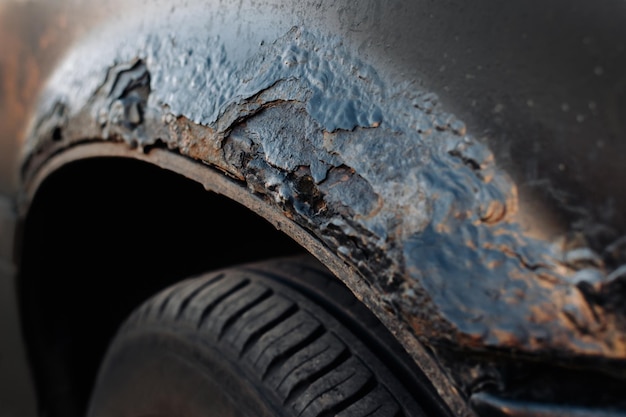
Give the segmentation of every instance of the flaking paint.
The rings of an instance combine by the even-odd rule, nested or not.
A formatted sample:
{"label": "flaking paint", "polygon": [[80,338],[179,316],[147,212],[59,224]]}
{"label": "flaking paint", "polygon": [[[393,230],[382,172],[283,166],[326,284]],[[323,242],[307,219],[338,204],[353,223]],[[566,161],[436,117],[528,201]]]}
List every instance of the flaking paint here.
{"label": "flaking paint", "polygon": [[451,345],[471,351],[512,349],[522,355],[549,353],[558,358],[581,356],[624,359],[626,353],[623,312],[610,289],[622,281],[619,265],[608,269],[589,248],[536,239],[526,235],[518,220],[516,185],[498,165],[490,149],[470,133],[463,122],[445,111],[435,95],[412,84],[389,84],[370,66],[342,45],[341,39],[295,27],[244,59],[231,60],[220,38],[201,38],[191,33],[184,37],[152,32],[135,41],[100,53],[94,65],[76,70],[90,44],[76,50],[50,82],[26,149],[24,171],[31,172],[50,153],[85,140],[114,140],[148,151],[151,146],[164,146],[222,170],[277,207],[359,271],[367,285],[351,289],[358,294],[370,287],[378,296],[378,310],[392,311],[410,326],[416,338],[431,347]]}

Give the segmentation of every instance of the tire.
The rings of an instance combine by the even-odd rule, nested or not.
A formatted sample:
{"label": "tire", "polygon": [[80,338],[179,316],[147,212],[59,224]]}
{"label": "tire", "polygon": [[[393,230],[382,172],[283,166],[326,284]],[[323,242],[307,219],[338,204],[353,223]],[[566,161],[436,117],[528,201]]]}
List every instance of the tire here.
{"label": "tire", "polygon": [[89,408],[89,417],[201,416],[366,417],[434,416],[448,415],[428,383],[377,319],[325,270],[309,258],[299,257],[249,265],[208,274],[182,282],[158,294],[135,311],[120,330],[111,345],[100,370]]}

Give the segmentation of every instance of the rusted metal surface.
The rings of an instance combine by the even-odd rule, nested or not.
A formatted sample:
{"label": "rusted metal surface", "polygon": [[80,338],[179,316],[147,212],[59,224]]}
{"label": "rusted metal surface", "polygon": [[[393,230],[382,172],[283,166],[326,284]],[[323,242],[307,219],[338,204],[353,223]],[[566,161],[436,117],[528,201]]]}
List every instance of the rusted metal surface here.
{"label": "rusted metal surface", "polygon": [[[167,28],[146,24],[129,35],[114,25],[74,49],[50,80],[24,151],[23,171],[26,182],[52,154],[87,141],[113,141],[147,152],[158,146],[202,162],[225,173],[309,233],[354,270],[362,280],[349,282],[351,289],[373,309],[389,327],[401,334],[407,328],[411,336],[429,348],[464,396],[471,395],[488,373],[494,385],[506,388],[507,378],[497,369],[490,371],[462,364],[464,353],[506,355],[531,361],[544,356],[564,366],[575,361],[583,369],[599,369],[623,378],[626,355],[626,317],[623,305],[626,270],[620,215],[609,213],[599,220],[589,214],[598,208],[579,204],[581,226],[555,227],[560,233],[540,233],[541,218],[529,229],[529,204],[518,197],[520,170],[497,159],[502,152],[496,138],[481,138],[484,133],[463,122],[429,89],[410,79],[393,76],[381,61],[363,59],[345,38],[302,24],[290,29],[263,32],[256,48],[230,50],[233,40],[199,28],[176,31],[176,18]],[[533,174],[522,184],[525,189],[536,179]],[[501,113],[503,104],[496,103],[493,112]],[[545,190],[557,190],[549,179]]]}

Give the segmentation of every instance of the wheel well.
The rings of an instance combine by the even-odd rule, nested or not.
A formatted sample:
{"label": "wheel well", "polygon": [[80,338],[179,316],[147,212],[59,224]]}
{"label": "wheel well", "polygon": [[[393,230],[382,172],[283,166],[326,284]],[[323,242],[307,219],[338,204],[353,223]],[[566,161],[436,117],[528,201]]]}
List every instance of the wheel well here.
{"label": "wheel well", "polygon": [[124,158],[94,158],[71,163],[56,171],[42,183],[21,226],[19,289],[23,329],[33,369],[40,410],[51,416],[83,416],[101,357],[118,326],[131,311],[152,294],[177,281],[201,272],[241,263],[303,252],[301,247],[250,210],[222,196],[205,191],[202,186],[177,174],[140,161]]}

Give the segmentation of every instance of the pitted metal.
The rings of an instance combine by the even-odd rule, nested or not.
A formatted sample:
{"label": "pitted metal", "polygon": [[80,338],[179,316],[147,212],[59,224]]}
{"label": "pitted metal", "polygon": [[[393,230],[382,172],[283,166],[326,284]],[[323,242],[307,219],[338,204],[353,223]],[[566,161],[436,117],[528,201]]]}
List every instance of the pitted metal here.
{"label": "pitted metal", "polygon": [[299,27],[265,43],[243,58],[231,58],[220,37],[204,37],[188,32],[183,36],[147,30],[133,42],[112,43],[89,67],[76,71],[76,66],[95,45],[88,42],[74,51],[51,79],[24,153],[25,180],[51,155],[86,141],[117,141],[144,152],[159,146],[214,167],[235,180],[312,235],[358,273],[363,281],[347,283],[392,330],[408,332],[432,351],[466,396],[479,378],[436,352],[450,347],[459,352],[516,352],[519,358],[548,354],[558,362],[577,357],[626,360],[626,326],[622,294],[614,290],[623,286],[624,269],[619,241],[608,247],[604,258],[588,246],[584,237],[551,242],[527,234],[518,215],[517,185],[506,171],[500,168],[491,149],[438,101],[437,94],[410,83],[394,83],[342,44],[342,39]]}

